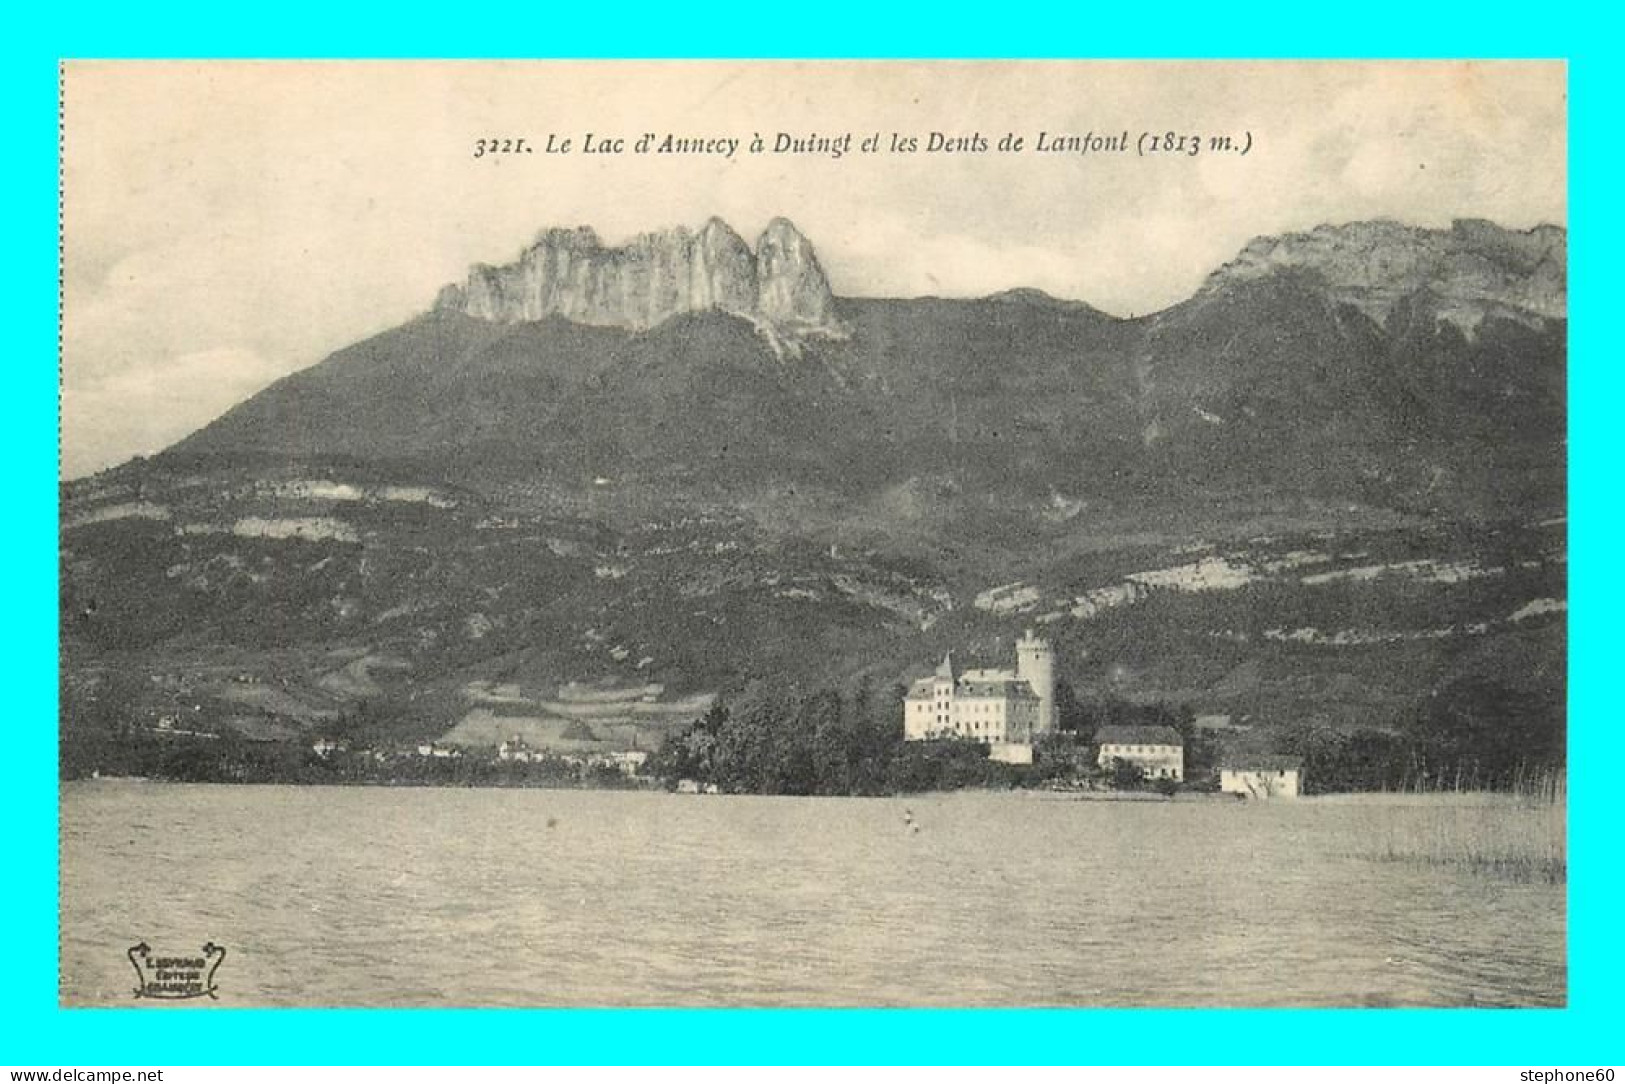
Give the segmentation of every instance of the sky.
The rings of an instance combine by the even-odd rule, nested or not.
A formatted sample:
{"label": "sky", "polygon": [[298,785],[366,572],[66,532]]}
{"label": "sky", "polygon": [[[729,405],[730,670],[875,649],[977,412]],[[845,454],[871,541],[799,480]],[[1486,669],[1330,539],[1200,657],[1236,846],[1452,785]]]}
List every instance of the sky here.
{"label": "sky", "polygon": [[[279,378],[426,310],[441,285],[463,279],[470,263],[510,263],[543,227],[591,225],[607,243],[720,215],[751,242],[773,216],[789,217],[813,243],[836,294],[851,296],[976,296],[1028,286],[1129,316],[1176,304],[1253,237],[1377,217],[1438,228],[1457,218],[1488,218],[1510,228],[1566,223],[1567,75],[1561,62],[210,62],[70,62],[64,75],[62,477],[75,478],[168,446]],[[742,140],[733,156],[635,154],[642,133]],[[1129,134],[1127,151],[1078,154],[1038,152],[1038,135]],[[849,154],[771,152],[780,132],[799,138],[853,136]],[[1199,154],[1138,153],[1143,132],[1200,136]],[[928,152],[929,133],[986,140],[983,153]],[[477,139],[525,139],[531,153],[474,157]],[[586,136],[627,140],[622,154],[583,153]],[[1250,143],[1246,154],[1208,150],[1215,134]],[[919,140],[917,153],[891,153],[892,134]],[[545,154],[548,137],[572,142],[570,154]],[[1007,132],[1024,139],[1022,151],[997,149]],[[746,150],[759,132],[769,152]]]}

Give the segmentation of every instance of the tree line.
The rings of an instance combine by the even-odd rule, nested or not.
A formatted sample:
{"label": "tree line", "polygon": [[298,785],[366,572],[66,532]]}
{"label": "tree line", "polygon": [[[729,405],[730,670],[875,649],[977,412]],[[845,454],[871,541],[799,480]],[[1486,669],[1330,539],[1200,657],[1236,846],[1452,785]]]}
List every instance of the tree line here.
{"label": "tree line", "polygon": [[720,702],[692,725],[670,736],[644,770],[671,783],[687,778],[732,793],[811,795],[872,795],[978,786],[1017,786],[1032,774],[1021,767],[988,761],[984,746],[964,740],[904,742],[902,725],[904,689],[899,685],[880,692],[867,680],[848,690],[807,690],[755,681],[728,705]]}
{"label": "tree line", "polygon": [[904,741],[902,720],[906,689],[898,684],[882,691],[866,680],[847,690],[753,683],[728,703],[719,702],[691,726],[670,736],[644,769],[671,785],[684,778],[734,793],[813,795],[871,795],[980,787],[1006,788],[1041,785],[1057,778],[1091,775],[1125,786],[1131,785],[1121,773],[1096,770],[1089,746],[1098,727],[1109,725],[1167,725],[1179,731],[1186,741],[1187,760],[1210,766],[1213,753],[1195,728],[1192,712],[1163,705],[1140,705],[1113,698],[1085,701],[1065,682],[1057,683],[1057,734],[1039,741],[1033,765],[1012,765],[988,759],[986,746],[968,739]]}
{"label": "tree line", "polygon": [[1391,725],[1342,730],[1310,721],[1281,727],[1275,738],[1275,750],[1304,757],[1306,782],[1311,792],[1437,790],[1524,790],[1552,779],[1566,768],[1566,711],[1561,687],[1525,689],[1491,677],[1473,676],[1450,680],[1432,693],[1411,715]]}

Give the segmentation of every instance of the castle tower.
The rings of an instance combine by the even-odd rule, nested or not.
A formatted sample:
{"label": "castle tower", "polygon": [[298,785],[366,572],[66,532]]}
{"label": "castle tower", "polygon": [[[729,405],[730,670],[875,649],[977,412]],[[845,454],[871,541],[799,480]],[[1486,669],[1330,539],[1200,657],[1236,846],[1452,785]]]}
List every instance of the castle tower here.
{"label": "castle tower", "polygon": [[1040,700],[1036,736],[1055,732],[1056,727],[1054,660],[1053,651],[1047,641],[1038,639],[1030,628],[1017,643],[1017,678],[1027,681]]}

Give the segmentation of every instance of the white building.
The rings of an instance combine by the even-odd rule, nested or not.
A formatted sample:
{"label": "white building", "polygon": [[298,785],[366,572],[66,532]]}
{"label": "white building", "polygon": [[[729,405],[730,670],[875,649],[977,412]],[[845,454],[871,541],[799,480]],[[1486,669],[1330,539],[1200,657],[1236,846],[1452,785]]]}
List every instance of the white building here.
{"label": "white building", "polygon": [[1197,730],[1212,733],[1244,732],[1252,729],[1250,725],[1243,721],[1238,721],[1231,714],[1216,713],[1212,714],[1200,714],[1195,716],[1194,725]]}
{"label": "white building", "polygon": [[914,682],[904,702],[904,740],[959,738],[988,744],[990,757],[1014,763],[1031,763],[1033,740],[1054,730],[1054,696],[1053,655],[1048,644],[1028,632],[1018,644],[1016,669],[973,669],[957,675],[950,655],[946,656],[934,675]]}
{"label": "white building", "polygon": [[416,748],[419,756],[433,758],[459,758],[463,755],[460,750],[442,746],[437,743],[420,743]]}
{"label": "white building", "polygon": [[1301,757],[1274,755],[1252,755],[1230,758],[1220,764],[1220,791],[1252,798],[1298,797],[1302,789],[1303,762]]}
{"label": "white building", "polygon": [[1095,740],[1098,747],[1097,764],[1102,768],[1110,768],[1115,761],[1121,760],[1139,767],[1148,779],[1183,780],[1184,760],[1183,740],[1177,730],[1164,726],[1106,726],[1097,731]]}
{"label": "white building", "polygon": [[530,749],[521,736],[516,735],[500,743],[497,753],[499,760],[524,763],[529,763],[535,760],[539,761],[543,758],[540,753]]}
{"label": "white building", "polygon": [[607,756],[607,762],[615,767],[627,776],[635,776],[641,771],[649,756],[648,751],[636,750],[610,752]]}

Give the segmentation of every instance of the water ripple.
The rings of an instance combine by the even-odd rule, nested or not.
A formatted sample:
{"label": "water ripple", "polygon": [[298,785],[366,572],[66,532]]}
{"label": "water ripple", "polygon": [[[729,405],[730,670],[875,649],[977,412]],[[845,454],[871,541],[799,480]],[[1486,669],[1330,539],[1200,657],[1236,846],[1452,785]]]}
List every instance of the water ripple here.
{"label": "water ripple", "polygon": [[[1378,1005],[1563,1005],[1566,985],[1563,889],[1502,883],[1475,874],[1351,859],[1380,807],[1309,802],[1262,805],[1066,802],[1031,795],[973,793],[892,800],[695,797],[651,793],[175,786],[96,783],[62,788],[62,999],[69,1004],[131,1004],[132,975],[122,952],[139,939],[168,952],[215,940],[232,951],[218,978],[227,1005],[856,1005],[1345,1006]],[[903,828],[906,807],[922,830]]]}

